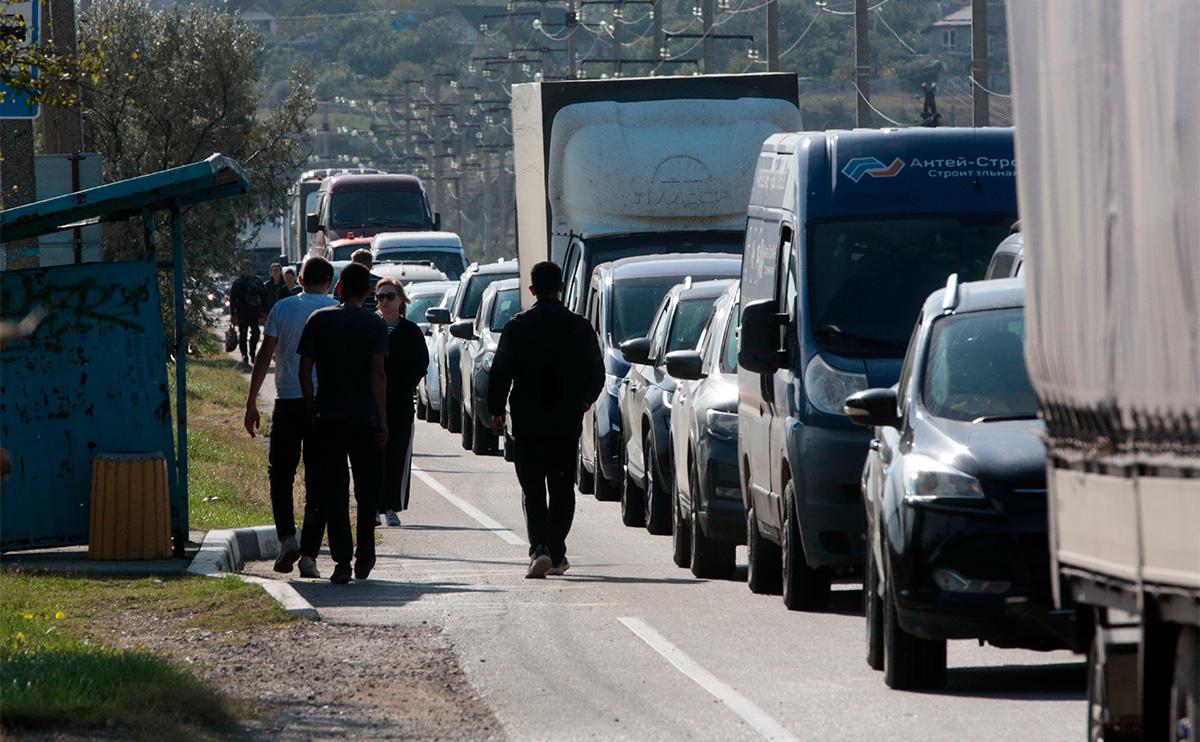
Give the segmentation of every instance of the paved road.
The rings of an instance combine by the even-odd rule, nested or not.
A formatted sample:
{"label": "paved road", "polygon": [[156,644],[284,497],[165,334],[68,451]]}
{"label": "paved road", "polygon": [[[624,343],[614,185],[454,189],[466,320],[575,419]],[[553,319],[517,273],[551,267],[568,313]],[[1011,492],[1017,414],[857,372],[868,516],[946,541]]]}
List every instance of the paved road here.
{"label": "paved road", "polygon": [[[789,613],[778,597],[751,595],[744,582],[744,551],[739,553],[742,581],[699,581],[670,562],[670,540],[620,525],[618,505],[580,496],[569,551],[573,567],[565,577],[536,581],[523,579],[526,558],[522,513],[512,466],[498,457],[475,457],[461,450],[458,439],[435,425],[418,422],[412,504],[401,528],[384,528],[378,568],[368,581],[338,588],[323,581],[293,583],[328,621],[371,624],[427,622],[445,627],[473,684],[496,713],[510,739],[899,740],[1077,740],[1084,737],[1085,677],[1082,663],[1072,654],[1000,650],[967,642],[951,642],[949,687],[938,693],[891,692],[866,665],[859,582],[836,584],[832,611],[819,614]],[[325,575],[333,567],[322,558]]]}

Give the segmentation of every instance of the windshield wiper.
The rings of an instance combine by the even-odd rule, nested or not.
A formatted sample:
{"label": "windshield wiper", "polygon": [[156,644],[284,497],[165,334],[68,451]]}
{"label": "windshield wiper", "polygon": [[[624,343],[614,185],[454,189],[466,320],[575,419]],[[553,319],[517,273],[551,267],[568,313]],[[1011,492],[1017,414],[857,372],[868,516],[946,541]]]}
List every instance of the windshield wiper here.
{"label": "windshield wiper", "polygon": [[879,345],[903,351],[907,350],[907,344],[876,337],[844,331],[835,325],[826,324],[821,326],[814,331],[818,334],[868,344]]}
{"label": "windshield wiper", "polygon": [[973,423],[979,423],[1037,419],[1037,413],[1022,413],[1020,414],[984,416],[980,416],[970,421]]}

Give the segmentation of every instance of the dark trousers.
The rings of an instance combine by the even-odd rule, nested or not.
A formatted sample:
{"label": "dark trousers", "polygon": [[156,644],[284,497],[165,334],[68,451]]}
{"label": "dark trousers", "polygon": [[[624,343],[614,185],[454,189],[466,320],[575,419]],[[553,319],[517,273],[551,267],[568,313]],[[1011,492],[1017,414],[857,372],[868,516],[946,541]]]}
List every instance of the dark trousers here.
{"label": "dark trousers", "polygon": [[[320,470],[319,510],[328,528],[330,553],[336,564],[349,564],[353,553],[358,559],[370,559],[375,555],[374,533],[379,495],[382,481],[384,449],[375,445],[376,428],[326,420],[317,423],[318,458]],[[357,515],[356,531],[357,551],[353,544],[349,511],[349,489],[352,469]]]}
{"label": "dark trousers", "polygon": [[[247,315],[237,317],[238,343],[239,352],[244,359],[254,360],[256,356],[260,338],[259,317]],[[249,353],[247,353],[247,345],[249,341]]]}
{"label": "dark trousers", "polygon": [[399,512],[407,509],[410,489],[412,443],[414,428],[412,417],[389,419],[389,436],[385,454],[383,486],[378,509],[381,514],[389,510]]}
{"label": "dark trousers", "polygon": [[319,468],[317,457],[317,445],[312,435],[310,419],[303,399],[277,399],[274,406],[269,444],[269,474],[271,503],[277,535],[281,541],[295,535],[295,522],[293,488],[296,471],[302,455],[305,467],[305,500],[301,542],[301,554],[317,558],[325,528],[316,500],[319,494],[316,478]]}
{"label": "dark trousers", "polygon": [[566,553],[565,540],[571,528],[575,509],[574,472],[579,437],[561,436],[555,437],[521,436],[517,439],[515,468],[523,493],[523,503],[531,554],[538,545],[547,547],[555,564],[559,564]]}

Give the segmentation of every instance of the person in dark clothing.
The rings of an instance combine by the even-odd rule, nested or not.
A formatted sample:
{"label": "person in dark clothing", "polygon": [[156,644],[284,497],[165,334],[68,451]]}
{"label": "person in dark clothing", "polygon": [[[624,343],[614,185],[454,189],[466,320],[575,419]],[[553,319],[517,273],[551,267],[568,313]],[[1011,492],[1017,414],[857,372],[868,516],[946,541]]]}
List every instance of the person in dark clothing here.
{"label": "person in dark clothing", "polygon": [[531,275],[535,306],[514,316],[503,330],[492,364],[488,394],[488,407],[495,431],[505,429],[507,401],[512,410],[512,436],[516,443],[516,472],[522,488],[531,559],[527,578],[541,578],[549,574],[562,574],[569,567],[565,541],[571,526],[575,509],[574,468],[583,415],[603,389],[605,374],[599,343],[590,323],[561,304],[562,274],[559,265],[548,261],[533,266]]}
{"label": "person in dark clothing", "polygon": [[405,317],[406,298],[401,283],[393,278],[382,278],[375,286],[375,295],[380,314],[389,327],[389,346],[385,367],[387,378],[387,411],[389,436],[385,456],[383,488],[378,510],[388,526],[401,526],[399,512],[407,509],[415,412],[413,403],[415,387],[426,372],[429,360],[428,351],[422,331],[416,324]]}
{"label": "person in dark clothing", "polygon": [[272,263],[269,267],[269,279],[263,284],[264,290],[264,308],[262,313],[264,317],[269,316],[271,310],[280,297],[280,291],[284,286],[281,263]]}
{"label": "person in dark clothing", "polygon": [[[369,272],[373,266],[373,256],[370,250],[365,248],[361,248],[352,252],[351,259],[353,262],[365,266]],[[380,276],[370,272],[370,285],[367,297],[363,303],[363,307],[371,311],[377,311],[374,293],[377,283],[381,280]],[[333,293],[336,298],[341,299],[341,293],[342,289],[340,279],[338,283],[335,287]]]}
{"label": "person in dark clothing", "polygon": [[266,294],[263,283],[254,275],[249,260],[241,264],[241,274],[232,284],[229,295],[231,324],[237,328],[239,349],[243,363],[252,363],[257,355],[260,333],[259,327],[265,315]]}
{"label": "person in dark clothing", "polygon": [[[383,471],[384,451],[388,438],[385,360],[388,342],[388,328],[381,318],[361,307],[369,287],[369,272],[361,265],[350,264],[343,270],[341,278],[343,305],[313,311],[305,326],[298,345],[302,397],[314,419],[313,428],[319,452],[320,488],[318,507],[327,525],[330,553],[336,565],[330,581],[340,585],[350,581],[352,551],[354,558],[354,577],[365,580],[375,564],[374,528]],[[357,516],[357,552],[350,535],[348,458],[353,474]],[[314,398],[312,370],[316,366],[317,392]]]}
{"label": "person in dark clothing", "polygon": [[277,301],[302,293],[303,289],[297,282],[296,274],[293,268],[289,267],[283,270],[283,285],[278,288]]}

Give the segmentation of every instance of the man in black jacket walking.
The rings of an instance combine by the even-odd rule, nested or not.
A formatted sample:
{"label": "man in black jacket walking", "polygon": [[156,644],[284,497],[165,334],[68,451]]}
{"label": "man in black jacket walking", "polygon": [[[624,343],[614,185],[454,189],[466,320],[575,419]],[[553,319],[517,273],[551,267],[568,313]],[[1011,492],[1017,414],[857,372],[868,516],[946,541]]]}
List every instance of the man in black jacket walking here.
{"label": "man in black jacket walking", "polygon": [[530,545],[529,578],[542,578],[549,574],[562,574],[568,567],[565,542],[574,516],[575,498],[573,477],[583,415],[603,389],[605,373],[598,341],[588,322],[561,304],[562,274],[559,265],[549,261],[536,264],[531,271],[531,290],[537,300],[533,308],[513,316],[504,329],[494,357],[489,380],[488,406],[495,430],[504,430],[506,400],[511,408],[513,437],[516,443],[516,470],[523,492],[523,502]]}

